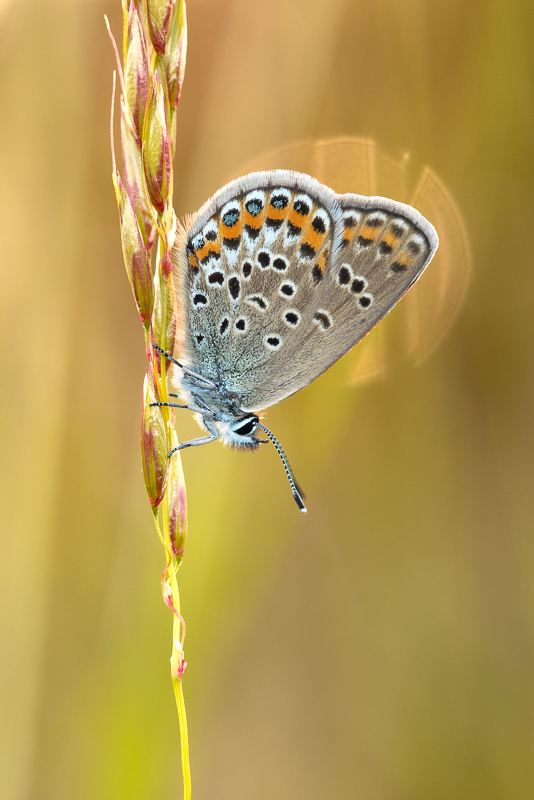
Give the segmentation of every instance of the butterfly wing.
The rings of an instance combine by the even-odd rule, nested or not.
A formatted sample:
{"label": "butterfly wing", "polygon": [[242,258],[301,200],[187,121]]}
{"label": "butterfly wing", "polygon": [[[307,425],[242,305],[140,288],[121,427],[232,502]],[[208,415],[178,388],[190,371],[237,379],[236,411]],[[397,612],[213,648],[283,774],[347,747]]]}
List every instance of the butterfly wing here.
{"label": "butterfly wing", "polygon": [[185,328],[182,356],[209,375],[222,379],[227,387],[241,397],[241,408],[253,411],[264,409],[309,384],[363,337],[392,308],[426,268],[439,243],[434,228],[413,208],[387,199],[354,195],[338,195],[309,176],[280,170],[253,174],[228,184],[209,201],[189,223],[177,247],[181,299]]}
{"label": "butterfly wing", "polygon": [[[282,321],[282,313],[293,307],[297,291],[299,308],[308,308],[313,302],[318,278],[322,277],[333,247],[336,226],[340,223],[342,212],[333,192],[307,176],[292,172],[275,171],[252,174],[231,182],[215,195],[194,217],[189,219],[179,237],[173,253],[174,264],[178,263],[177,283],[180,287],[181,314],[183,321],[183,348],[179,355],[189,363],[199,365],[212,378],[224,377],[225,384],[234,391],[248,394],[259,381],[268,380],[273,356],[286,351],[292,336],[285,337],[300,325],[301,315],[295,320]],[[309,267],[315,270],[313,281],[300,280],[300,271]]]}

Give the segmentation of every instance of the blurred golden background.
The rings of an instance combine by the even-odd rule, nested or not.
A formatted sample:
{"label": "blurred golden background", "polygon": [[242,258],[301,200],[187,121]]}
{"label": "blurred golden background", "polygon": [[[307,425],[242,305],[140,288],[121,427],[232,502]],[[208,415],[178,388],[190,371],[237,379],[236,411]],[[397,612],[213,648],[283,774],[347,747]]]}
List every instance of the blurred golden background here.
{"label": "blurred golden background", "polygon": [[[426,164],[441,178],[458,204],[471,245],[473,273],[465,301],[448,336],[418,369],[407,364],[379,382],[351,385],[351,355],[302,392],[269,411],[268,424],[280,439],[308,496],[308,516],[299,515],[273,447],[248,456],[215,445],[183,453],[191,527],[179,583],[188,630],[184,684],[190,726],[194,800],[429,800],[530,800],[534,795],[534,523],[533,452],[534,273],[530,242],[534,203],[534,5],[528,0],[377,0],[371,4],[355,0],[190,0],[188,66],[179,110],[175,196],[179,215],[194,210],[225,182],[272,150],[299,141],[344,136],[368,137],[395,160],[410,152],[414,179]],[[108,125],[113,57],[103,22],[105,12],[120,39],[121,13],[119,0],[4,0],[0,5],[2,292],[2,557],[0,561],[2,798],[9,800],[173,800],[181,797],[177,722],[169,675],[171,615],[162,603],[159,580],[164,561],[145,496],[139,454],[141,388],[145,365],[142,330],[123,266],[109,152]],[[198,428],[187,413],[177,421],[181,440],[197,435]]]}

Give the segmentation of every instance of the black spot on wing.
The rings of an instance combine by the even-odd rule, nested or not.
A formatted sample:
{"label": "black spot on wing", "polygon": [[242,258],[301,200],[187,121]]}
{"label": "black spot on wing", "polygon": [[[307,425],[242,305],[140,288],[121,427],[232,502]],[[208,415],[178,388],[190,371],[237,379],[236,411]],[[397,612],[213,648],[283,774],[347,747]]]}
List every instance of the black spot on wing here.
{"label": "black spot on wing", "polygon": [[394,222],[391,226],[391,231],[395,237],[401,237],[405,232],[405,231],[404,227]]}
{"label": "black spot on wing", "polygon": [[358,278],[357,278],[355,279],[354,279],[351,285],[351,291],[356,294],[360,294],[365,288],[366,284],[365,283],[362,279]]}
{"label": "black spot on wing", "polygon": [[324,330],[326,330],[331,327],[332,323],[330,317],[326,313],[322,312],[317,312],[314,316],[314,320],[319,323],[320,327]]}
{"label": "black spot on wing", "polygon": [[265,298],[260,295],[255,295],[253,296],[249,296],[246,300],[249,304],[253,304],[257,307],[263,311],[268,308],[268,304]]}
{"label": "black spot on wing", "polygon": [[228,282],[228,289],[231,296],[233,300],[237,300],[239,296],[240,290],[240,281],[236,276],[232,276]]}
{"label": "black spot on wing", "polygon": [[294,295],[295,291],[294,287],[290,284],[286,283],[280,287],[280,291],[283,295],[287,297],[291,297]]}
{"label": "black spot on wing", "polygon": [[313,220],[311,224],[313,229],[320,234],[324,234],[326,231],[326,226],[324,221],[321,216],[316,216]]}
{"label": "black spot on wing", "polygon": [[346,266],[342,266],[338,274],[338,280],[341,285],[347,285],[350,281],[351,275],[349,270]]}
{"label": "black spot on wing", "polygon": [[241,238],[242,237],[238,236],[233,238],[229,238],[223,237],[223,243],[226,248],[232,250],[237,250],[239,247]]}
{"label": "black spot on wing", "polygon": [[268,253],[264,251],[260,251],[258,255],[257,259],[260,265],[263,269],[267,269],[269,267],[271,260],[269,253]]}
{"label": "black spot on wing", "polygon": [[222,220],[223,224],[227,227],[233,227],[237,222],[239,218],[240,213],[238,209],[231,209],[223,215]]}
{"label": "black spot on wing", "polygon": [[302,227],[299,227],[288,221],[287,226],[288,235],[292,237],[296,237],[301,235],[302,233]]}
{"label": "black spot on wing", "polygon": [[316,251],[314,247],[308,243],[303,243],[300,247],[300,253],[302,258],[307,259],[311,259],[316,255]]}
{"label": "black spot on wing", "polygon": [[253,198],[248,201],[245,205],[246,210],[251,214],[251,216],[255,217],[259,215],[263,208],[263,204],[259,198]]}
{"label": "black spot on wing", "polygon": [[310,213],[310,207],[305,201],[301,199],[297,199],[294,203],[293,207],[298,214],[305,216]]}
{"label": "black spot on wing", "polygon": [[298,324],[299,320],[299,317],[297,313],[292,311],[289,311],[285,313],[285,319],[288,324],[294,327]]}
{"label": "black spot on wing", "polygon": [[312,278],[316,284],[323,279],[324,275],[322,270],[319,264],[315,264],[312,270]]}
{"label": "black spot on wing", "polygon": [[270,204],[273,208],[278,209],[284,209],[288,206],[289,198],[285,194],[275,195],[273,194],[271,198]]}
{"label": "black spot on wing", "polygon": [[275,229],[279,229],[282,225],[284,220],[283,219],[279,219],[267,217],[265,221],[267,227]]}

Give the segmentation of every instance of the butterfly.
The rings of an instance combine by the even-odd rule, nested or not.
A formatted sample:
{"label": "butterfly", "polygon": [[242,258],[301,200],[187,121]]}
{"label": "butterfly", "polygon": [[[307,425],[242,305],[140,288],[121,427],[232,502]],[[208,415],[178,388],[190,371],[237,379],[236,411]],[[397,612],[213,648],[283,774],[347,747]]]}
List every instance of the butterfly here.
{"label": "butterfly", "polygon": [[[280,454],[297,506],[306,514],[304,497],[281,446],[272,432],[260,421],[259,413],[310,384],[365,336],[386,315],[425,271],[439,244],[435,229],[415,208],[386,198],[349,194],[340,195],[306,174],[282,170],[251,173],[226,184],[179,229],[172,253],[177,289],[178,318],[182,321],[178,359],[155,347],[177,366],[175,382],[187,405],[158,403],[192,410],[208,435],[180,444],[174,451],[219,440],[235,448],[254,449],[270,440]],[[258,429],[268,436],[268,441],[256,437]]]}

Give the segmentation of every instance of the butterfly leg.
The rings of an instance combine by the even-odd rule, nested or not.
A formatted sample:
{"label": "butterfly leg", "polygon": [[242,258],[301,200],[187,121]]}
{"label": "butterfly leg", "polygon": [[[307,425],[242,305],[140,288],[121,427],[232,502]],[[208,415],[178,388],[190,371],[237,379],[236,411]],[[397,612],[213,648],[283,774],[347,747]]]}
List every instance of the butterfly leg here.
{"label": "butterfly leg", "polygon": [[161,406],[168,407],[177,408],[190,409],[190,406],[164,402],[155,402],[150,404],[150,407],[158,406],[159,407],[163,407]]}
{"label": "butterfly leg", "polygon": [[198,381],[201,381],[205,385],[214,388],[215,384],[208,379],[194,372],[188,368],[183,365],[172,356],[156,344],[153,344],[152,347],[156,350],[168,360],[177,366],[181,369],[186,373],[190,375]]}
{"label": "butterfly leg", "polygon": [[[213,410],[212,412],[206,405],[203,409],[188,405],[170,403],[159,401],[156,402],[152,403],[151,402],[150,407],[158,406],[159,407],[166,407],[186,409],[191,411],[194,413],[198,413],[204,416],[214,416]],[[179,395],[171,394],[170,396],[177,397]]]}
{"label": "butterfly leg", "polygon": [[194,446],[197,446],[209,443],[216,440],[218,437],[214,435],[208,436],[195,439],[182,443],[175,448],[173,448],[169,454],[169,458],[176,452],[183,449]]}

